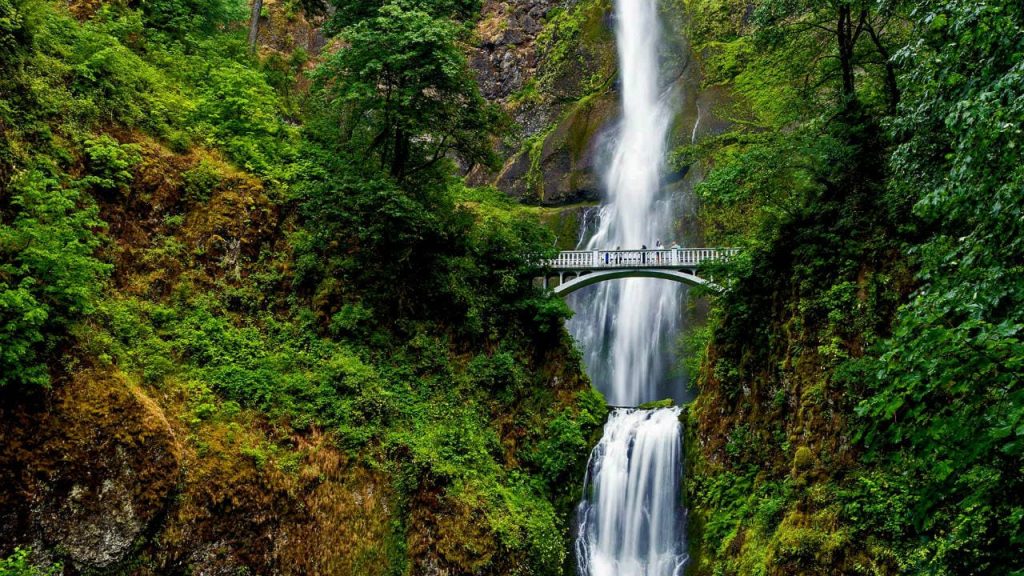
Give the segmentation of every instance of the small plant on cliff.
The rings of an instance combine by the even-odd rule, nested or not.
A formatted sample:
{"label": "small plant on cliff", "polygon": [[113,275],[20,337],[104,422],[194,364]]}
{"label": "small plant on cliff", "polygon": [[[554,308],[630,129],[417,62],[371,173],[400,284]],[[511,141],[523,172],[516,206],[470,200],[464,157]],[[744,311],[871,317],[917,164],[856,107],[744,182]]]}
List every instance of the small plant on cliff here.
{"label": "small plant on cliff", "polygon": [[0,576],[55,576],[62,573],[62,565],[58,563],[53,564],[47,567],[41,567],[34,564],[29,561],[29,557],[30,553],[28,549],[16,547],[13,553],[5,559],[0,559]]}

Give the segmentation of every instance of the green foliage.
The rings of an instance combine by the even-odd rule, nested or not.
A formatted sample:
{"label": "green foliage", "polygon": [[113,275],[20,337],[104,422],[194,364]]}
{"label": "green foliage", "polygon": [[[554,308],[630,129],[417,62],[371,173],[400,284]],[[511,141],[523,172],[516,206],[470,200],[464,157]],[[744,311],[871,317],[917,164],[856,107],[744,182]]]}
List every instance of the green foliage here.
{"label": "green foliage", "polygon": [[127,193],[133,177],[132,170],[141,160],[137,145],[123,145],[106,135],[93,139],[87,139],[84,144],[84,148],[87,158],[86,166],[89,173],[82,180],[83,184],[90,186],[101,192],[118,192],[122,194]]}
{"label": "green foliage", "polygon": [[534,217],[510,207],[505,200],[495,200],[493,194],[486,202],[458,203],[453,191],[436,184],[402,188],[389,176],[355,168],[345,157],[316,147],[308,152],[308,157],[322,160],[320,166],[305,171],[300,208],[306,228],[296,239],[298,282],[316,291],[315,301],[324,303],[323,313],[331,317],[351,300],[378,311],[391,309],[399,317],[445,320],[466,336],[490,336],[512,320],[557,341],[561,333],[560,323],[569,313],[564,303],[535,289],[530,283],[539,270],[536,257],[553,252],[551,234]]}
{"label": "green foliage", "polygon": [[19,9],[19,4],[11,0],[1,0],[0,5],[0,54],[3,58],[4,63],[10,62],[18,51],[18,47],[28,39],[25,28],[24,16]]}
{"label": "green foliage", "polygon": [[[1024,178],[1021,167],[1024,13],[1018,3],[935,1],[909,8],[902,3],[758,2],[750,20],[723,25],[697,21],[694,28],[719,42],[706,42],[711,80],[734,85],[740,98],[731,113],[744,129],[678,155],[709,159],[712,167],[701,189],[712,235],[761,247],[750,259],[731,264],[737,283],[721,302],[696,413],[715,466],[701,459],[694,478],[695,517],[703,530],[698,572],[732,574],[846,572],[945,574],[1021,574],[1021,463],[1024,459],[1024,315],[1024,249],[1020,199]],[[783,479],[790,487],[779,496],[737,506],[729,494],[759,494]],[[835,43],[844,33],[827,22],[853,26],[845,48]],[[698,2],[704,15],[717,13],[727,2]],[[842,20],[845,13],[865,15],[866,20]]]}
{"label": "green foliage", "polygon": [[140,6],[147,33],[160,43],[178,43],[191,48],[205,35],[211,35],[219,28],[231,22],[238,22],[246,16],[246,3],[239,0],[142,0]]}
{"label": "green foliage", "polygon": [[110,268],[93,256],[101,241],[94,230],[102,226],[91,198],[72,187],[62,186],[52,168],[41,166],[17,176],[11,186],[10,219],[0,223],[0,324],[0,385],[22,384],[49,385],[48,362],[51,354],[63,338],[70,323],[90,312]]}
{"label": "green foliage", "polygon": [[810,100],[824,87],[832,88],[833,93],[817,94],[845,106],[855,102],[887,106],[892,113],[900,96],[895,80],[895,64],[890,58],[894,37],[899,38],[903,5],[899,2],[875,2],[867,0],[763,0],[757,4],[752,17],[756,30],[755,39],[776,56],[788,57],[789,61],[775,60],[780,69],[786,70],[796,78],[814,78],[813,82],[804,81],[803,86]]}
{"label": "green foliage", "polygon": [[206,161],[202,161],[194,168],[182,173],[182,186],[185,198],[190,202],[201,203],[208,201],[212,195],[213,191],[221,184],[222,176],[217,168]]}
{"label": "green foliage", "polygon": [[279,102],[277,96],[269,85],[263,73],[238,63],[226,62],[211,71],[204,84],[201,95],[194,113],[194,118],[199,131],[206,134],[206,143],[225,150],[232,159],[248,170],[261,174],[281,174],[283,164],[291,153],[289,130],[285,126],[279,113]]}
{"label": "green foliage", "polygon": [[433,15],[419,7],[393,2],[381,6],[376,14],[349,25],[341,32],[349,47],[329,57],[315,74],[323,96],[333,106],[342,105],[329,113],[340,116],[345,128],[337,145],[352,147],[379,160],[381,167],[400,180],[429,173],[451,153],[470,165],[477,163],[492,165],[496,160],[487,134],[497,121],[497,108],[483,101],[459,44],[467,30],[455,21]]}
{"label": "green foliage", "polygon": [[[46,3],[29,1],[21,4],[20,9],[26,15],[16,56],[19,66],[0,69],[0,84],[3,94],[0,113],[13,153],[23,161],[28,153],[66,155],[68,151],[60,149],[60,138],[80,143],[97,137],[99,124],[143,129],[161,137],[181,138],[180,121],[190,105],[159,70],[123,44],[111,32],[121,33],[121,20],[78,22]],[[16,158],[0,158],[4,162],[13,162]]]}
{"label": "green foliage", "polygon": [[834,160],[839,147],[836,142],[811,125],[795,131],[736,134],[726,134],[703,144],[700,154],[713,154],[715,167],[695,189],[702,201],[702,215],[709,233],[719,245],[735,245],[764,242],[773,238],[781,224],[791,218],[800,207],[823,190],[822,182],[827,176],[824,171]]}
{"label": "green foliage", "polygon": [[[109,268],[94,257],[103,225],[91,194],[104,201],[127,197],[142,156],[140,146],[120,142],[103,131],[113,127],[145,131],[176,146],[187,142],[190,129],[211,133],[210,142],[255,168],[281,174],[288,152],[286,131],[281,130],[276,97],[260,74],[234,61],[230,67],[217,52],[218,71],[198,83],[202,94],[195,114],[192,100],[173,78],[183,71],[166,65],[159,36],[146,55],[135,51],[143,25],[132,8],[105,6],[95,19],[79,22],[50,4],[19,0],[0,5],[0,45],[4,62],[0,69],[0,129],[5,133],[0,150],[0,190],[3,194],[0,244],[4,256],[0,268],[0,295],[3,323],[0,383],[48,384],[49,370],[75,323],[93,310]],[[196,16],[188,5],[146,4],[146,14],[180,30],[184,23],[173,19],[186,16],[194,22],[187,34],[210,34],[224,22],[224,14],[211,8]],[[195,201],[206,200],[216,183],[199,169],[184,176],[186,196]],[[167,369],[146,363],[147,381],[159,378]],[[193,62],[180,58],[174,64],[186,68]],[[193,47],[208,46],[193,38]],[[81,175],[72,181],[63,172]],[[164,351],[156,348],[153,361]]]}
{"label": "green foliage", "polygon": [[390,5],[396,5],[406,9],[418,10],[441,18],[455,20],[470,21],[477,17],[481,8],[481,0],[403,0],[396,2],[389,0],[368,0],[361,2],[348,2],[344,0],[329,0],[335,9],[327,24],[327,30],[335,33],[358,22],[381,15],[381,10]]}
{"label": "green foliage", "polygon": [[[438,486],[445,502],[474,512],[473,521],[499,542],[503,556],[495,564],[511,562],[542,574],[558,574],[567,554],[565,514],[577,499],[575,478],[581,473],[592,433],[598,428],[606,410],[603,399],[596,392],[582,392],[572,406],[553,410],[551,400],[521,359],[523,342],[509,342],[515,351],[481,355],[465,364],[452,357],[448,341],[423,331],[404,342],[392,342],[387,350],[319,337],[308,313],[280,319],[266,314],[257,319],[232,321],[222,305],[209,297],[163,305],[131,299],[106,299],[95,318],[102,330],[90,329],[83,346],[92,351],[107,350],[112,363],[132,372],[157,376],[148,382],[164,389],[183,381],[188,391],[191,426],[196,429],[208,422],[231,422],[241,410],[260,414],[291,434],[312,428],[329,430],[352,457],[365,459],[392,472],[401,498],[411,497],[423,481]],[[503,453],[506,449],[491,411],[538,423],[518,455],[524,462],[508,469]],[[282,461],[281,446],[260,444],[246,447],[241,452],[260,467]],[[474,546],[472,534],[446,534],[466,547]],[[361,318],[369,311],[355,306],[347,314]],[[527,403],[532,409],[504,412],[518,403]],[[472,564],[480,571],[495,568],[491,563]],[[163,366],[162,357],[175,360]]]}
{"label": "green foliage", "polygon": [[[101,132],[111,126],[141,130],[182,151],[197,136],[209,145],[220,148],[241,165],[281,181],[289,178],[296,132],[282,121],[283,99],[268,84],[268,73],[252,61],[245,48],[244,33],[220,33],[225,20],[245,6],[231,2],[215,9],[214,2],[196,13],[197,6],[172,2],[144,4],[140,11],[117,5],[104,6],[95,18],[81,23],[48,4],[28,0],[16,8],[22,16],[16,55],[21,66],[0,72],[0,83],[5,93],[0,113],[14,147],[7,153],[0,147],[0,167],[15,161],[12,155],[27,155],[27,150],[58,155],[69,152],[59,149],[61,138],[80,143],[88,162],[123,162],[132,158],[130,146],[124,150],[128,158],[98,158],[111,143]],[[163,33],[148,18],[169,18],[167,25],[184,35],[176,40]],[[122,185],[96,181],[101,188]],[[179,17],[195,21],[187,26]],[[187,51],[179,41],[188,43]]]}
{"label": "green foliage", "polygon": [[62,573],[62,564],[56,563],[46,567],[41,567],[34,564],[29,561],[29,550],[21,547],[17,547],[9,557],[0,559],[0,576],[56,576]]}
{"label": "green foliage", "polygon": [[900,518],[904,535],[930,534],[928,541],[910,548],[911,565],[928,573],[952,574],[970,571],[1019,573],[1024,567],[1014,550],[1023,544],[1020,464],[1024,458],[1024,319],[1024,229],[1021,218],[1020,190],[1024,187],[1024,171],[1019,160],[1024,112],[1024,69],[1020,64],[1024,49],[1024,10],[1013,2],[932,2],[916,14],[922,40],[899,54],[907,63],[910,92],[896,128],[912,136],[893,156],[897,176],[892,185],[901,191],[925,190],[914,210],[937,228],[934,237],[918,248],[921,257],[920,288],[901,310],[892,338],[881,345],[878,356],[866,365],[870,393],[858,408],[870,457],[884,467],[894,467],[901,477],[893,479],[897,497],[914,502]]}
{"label": "green foliage", "polygon": [[164,77],[130,50],[103,33],[84,27],[79,29],[70,26],[51,30],[62,36],[46,39],[54,42],[54,48],[63,43],[71,44],[72,53],[66,55],[68,68],[61,71],[70,82],[71,95],[75,100],[76,112],[85,121],[114,122],[141,127],[159,134],[167,134],[181,112],[181,101],[167,85]]}
{"label": "green foliage", "polygon": [[[592,443],[591,436],[603,424],[608,412],[605,400],[595,389],[591,388],[580,392],[577,397],[579,407],[578,411],[565,410],[549,421],[530,459],[533,464],[538,467],[542,476],[552,488],[570,484],[579,477],[578,463],[580,454],[587,452]],[[575,495],[575,486],[571,493]]]}
{"label": "green foliage", "polygon": [[[35,0],[0,0],[0,385],[49,385],[51,373],[88,366],[123,374],[125,380],[157,397],[170,419],[177,419],[188,432],[181,438],[204,457],[210,430],[226,430],[227,443],[236,441],[246,427],[261,427],[261,439],[236,445],[247,469],[300,475],[309,468],[294,443],[307,435],[326,438],[345,454],[341,467],[373,469],[392,480],[394,550],[402,551],[425,527],[405,524],[413,507],[437,516],[440,534],[465,554],[451,553],[452,569],[468,573],[560,574],[568,556],[569,515],[592,436],[604,415],[603,401],[593,392],[574,395],[583,385],[562,321],[570,314],[566,304],[533,286],[539,261],[553,252],[553,235],[540,224],[536,215],[491,189],[466,189],[455,165],[493,162],[492,133],[502,125],[497,113],[479,95],[465,56],[478,1],[393,1],[342,6],[334,20],[343,38],[338,50],[326,52],[311,95],[296,80],[310,56],[302,52],[254,56],[244,42],[245,4],[234,0],[146,0],[65,7]],[[258,230],[230,230],[241,255],[225,257],[207,268],[187,266],[191,261],[213,259],[214,246],[235,222],[225,211],[254,209],[254,195],[270,223]],[[472,522],[472,534],[448,523],[447,509]],[[98,253],[118,263],[113,282]],[[229,257],[237,257],[236,274],[221,274]],[[391,569],[398,574],[410,559],[396,557]],[[436,497],[440,510],[420,501]]]}

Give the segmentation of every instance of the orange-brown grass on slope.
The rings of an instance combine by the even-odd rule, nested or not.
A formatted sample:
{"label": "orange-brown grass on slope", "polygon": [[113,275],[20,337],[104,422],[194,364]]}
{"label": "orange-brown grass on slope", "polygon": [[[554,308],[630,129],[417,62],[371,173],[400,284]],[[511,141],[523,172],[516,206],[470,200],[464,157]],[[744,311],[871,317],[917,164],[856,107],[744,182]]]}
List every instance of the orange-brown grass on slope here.
{"label": "orange-brown grass on slope", "polygon": [[100,199],[101,216],[108,224],[107,234],[113,239],[112,261],[115,265],[114,280],[118,289],[127,293],[154,298],[164,297],[184,274],[199,287],[208,287],[221,278],[231,283],[239,281],[265,248],[282,238],[277,233],[279,210],[269,199],[261,181],[226,162],[215,152],[198,148],[186,154],[178,154],[147,137],[134,134],[129,137],[139,148],[142,160],[133,170],[134,178],[127,195]]}

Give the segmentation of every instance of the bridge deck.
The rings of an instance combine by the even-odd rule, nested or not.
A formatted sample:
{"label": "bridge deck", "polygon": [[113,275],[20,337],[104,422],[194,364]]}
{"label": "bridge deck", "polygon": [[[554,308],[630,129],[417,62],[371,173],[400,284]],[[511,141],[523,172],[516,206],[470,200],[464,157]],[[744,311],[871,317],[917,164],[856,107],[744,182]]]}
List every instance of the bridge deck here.
{"label": "bridge deck", "polygon": [[564,251],[546,263],[553,272],[588,271],[612,269],[665,268],[671,269],[694,268],[707,261],[725,260],[739,252],[737,248],[681,248],[677,249],[647,250],[606,250],[584,251]]}

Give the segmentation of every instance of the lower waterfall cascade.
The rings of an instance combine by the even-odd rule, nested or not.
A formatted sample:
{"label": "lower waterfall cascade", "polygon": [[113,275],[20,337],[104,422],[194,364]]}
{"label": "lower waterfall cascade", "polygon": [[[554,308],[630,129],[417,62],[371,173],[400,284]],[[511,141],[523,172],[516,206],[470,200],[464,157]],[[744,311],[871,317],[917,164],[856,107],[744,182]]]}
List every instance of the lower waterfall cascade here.
{"label": "lower waterfall cascade", "polygon": [[682,472],[679,407],[654,410],[617,409],[610,415],[601,441],[591,454],[584,490],[591,494],[580,503],[577,515],[579,523],[576,550],[578,573],[593,576],[650,576],[679,574],[687,559],[683,539],[683,517],[677,513],[677,494]]}

